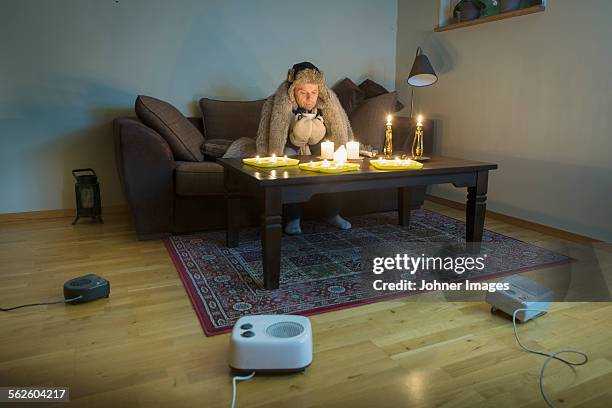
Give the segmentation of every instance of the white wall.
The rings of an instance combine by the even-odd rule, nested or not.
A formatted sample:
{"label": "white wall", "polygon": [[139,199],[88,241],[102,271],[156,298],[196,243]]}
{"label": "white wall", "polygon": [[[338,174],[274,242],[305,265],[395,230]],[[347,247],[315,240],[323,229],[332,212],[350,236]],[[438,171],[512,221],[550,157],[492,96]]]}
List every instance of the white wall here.
{"label": "white wall", "polygon": [[133,114],[133,103],[137,94],[147,94],[172,102],[185,114],[199,115],[196,101],[201,97],[243,100],[263,98],[272,93],[293,63],[310,60],[325,71],[330,85],[346,76],[358,81],[368,77],[394,89],[397,0],[272,1],[156,0],[0,0],[2,21],[0,31],[0,213],[69,208],[74,207],[74,189],[70,169],[93,166],[101,178],[103,206],[123,203],[114,160],[111,121],[116,116]]}
{"label": "white wall", "polygon": [[[398,0],[397,72],[396,87],[402,100],[407,104],[410,96],[405,80],[409,73],[417,45],[422,45],[439,75],[438,84],[417,91],[417,108],[427,116],[439,120],[434,149],[440,154],[499,163],[499,169],[490,174],[487,208],[506,214],[612,242],[612,2],[605,0],[576,1],[568,0],[550,0],[545,12],[441,33],[433,33],[432,29],[438,22],[438,2],[431,0]],[[465,192],[448,185],[432,188],[433,194],[459,201],[465,200]]]}

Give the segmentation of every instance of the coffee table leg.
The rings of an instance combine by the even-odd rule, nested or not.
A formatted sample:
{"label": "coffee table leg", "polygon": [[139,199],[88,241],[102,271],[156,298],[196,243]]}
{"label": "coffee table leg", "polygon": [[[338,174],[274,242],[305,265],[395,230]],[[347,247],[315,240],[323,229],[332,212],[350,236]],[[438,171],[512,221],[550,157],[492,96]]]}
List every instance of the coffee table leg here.
{"label": "coffee table leg", "polygon": [[488,183],[488,171],[482,171],[477,173],[476,185],[468,187],[468,191],[466,207],[466,249],[471,253],[479,253],[481,248],[484,225],[486,206],[486,198]]}
{"label": "coffee table leg", "polygon": [[224,174],[224,179],[226,202],[226,243],[227,247],[237,247],[239,243],[240,215],[239,185],[233,176],[231,172],[225,169]]}
{"label": "coffee table leg", "polygon": [[410,187],[402,187],[398,188],[398,224],[402,226],[409,227],[411,210],[419,208],[422,204],[425,194],[425,190],[426,186],[414,186]]}
{"label": "coffee table leg", "polygon": [[281,247],[282,229],[282,207],[281,190],[276,188],[267,188],[263,190],[262,204],[261,235],[264,284],[264,288],[268,290],[279,288],[280,276]]}

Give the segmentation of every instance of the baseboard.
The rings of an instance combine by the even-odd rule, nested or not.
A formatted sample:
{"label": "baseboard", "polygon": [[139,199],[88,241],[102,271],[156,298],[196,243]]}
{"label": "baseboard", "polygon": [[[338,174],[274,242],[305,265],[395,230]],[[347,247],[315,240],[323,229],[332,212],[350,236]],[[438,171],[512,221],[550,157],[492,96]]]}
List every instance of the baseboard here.
{"label": "baseboard", "polygon": [[[13,222],[18,221],[41,220],[63,218],[74,218],[76,215],[76,209],[72,208],[73,209],[62,209],[26,212],[10,213],[0,214],[0,223]],[[106,214],[124,214],[128,213],[128,207],[125,205],[106,206],[102,208],[102,217]]]}
{"label": "baseboard", "polygon": [[[499,220],[509,224],[536,231],[570,241],[585,243],[598,243],[602,241],[586,236],[581,235],[525,220],[488,210],[486,210],[486,217]],[[426,194],[426,200],[460,210],[465,211],[465,204],[428,194]]]}

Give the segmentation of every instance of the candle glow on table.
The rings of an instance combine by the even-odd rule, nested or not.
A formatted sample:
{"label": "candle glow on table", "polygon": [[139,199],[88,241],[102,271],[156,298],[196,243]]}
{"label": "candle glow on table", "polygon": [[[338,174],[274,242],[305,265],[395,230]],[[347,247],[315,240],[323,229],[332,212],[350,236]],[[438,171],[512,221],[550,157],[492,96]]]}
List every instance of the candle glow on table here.
{"label": "candle glow on table", "polygon": [[421,169],[423,166],[423,164],[414,160],[408,159],[401,159],[397,156],[393,159],[388,159],[382,158],[370,160],[370,164],[374,167],[381,170],[398,170],[417,169]]}
{"label": "candle glow on table", "polygon": [[334,149],[334,143],[330,141],[325,141],[321,143],[321,157],[324,159],[333,159]]}
{"label": "candle glow on table", "polygon": [[335,156],[333,161],[328,161],[326,158],[321,161],[305,163],[299,164],[299,169],[304,170],[327,173],[339,173],[359,170],[361,164],[346,162],[346,151],[343,146],[333,155]]}
{"label": "candle glow on table", "polygon": [[241,160],[244,164],[256,167],[265,168],[293,166],[297,165],[301,162],[297,159],[291,158],[286,157],[278,158],[274,155],[267,157],[261,157],[258,155],[253,158],[245,158]]}
{"label": "candle glow on table", "polygon": [[355,159],[359,159],[359,150],[360,146],[359,142],[355,141],[351,141],[346,144],[347,156],[348,160]]}

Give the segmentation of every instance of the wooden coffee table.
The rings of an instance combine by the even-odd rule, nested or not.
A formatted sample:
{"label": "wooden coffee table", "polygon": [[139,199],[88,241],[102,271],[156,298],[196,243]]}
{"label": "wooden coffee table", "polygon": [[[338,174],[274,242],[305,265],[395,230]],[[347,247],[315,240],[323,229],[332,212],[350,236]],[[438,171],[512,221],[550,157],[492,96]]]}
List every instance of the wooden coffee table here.
{"label": "wooden coffee table", "polygon": [[[398,188],[398,223],[403,226],[410,226],[411,187],[435,184],[451,183],[458,188],[467,187],[466,226],[466,238],[467,248],[470,252],[479,253],[484,225],[488,179],[488,172],[498,168],[496,164],[438,156],[434,156],[419,170],[383,171],[370,167],[368,158],[363,161],[358,171],[335,174],[326,174],[300,170],[297,166],[289,168],[262,169],[244,165],[241,159],[218,159],[217,162],[223,166],[227,204],[227,222],[226,241],[228,247],[236,247],[239,241],[240,213],[240,196],[246,192],[253,195],[260,202],[262,211],[261,222],[261,232],[264,284],[265,289],[275,289],[279,287],[281,251],[282,221],[282,204],[307,202],[314,194],[361,190],[371,190],[387,188]],[[303,162],[312,161],[312,156],[296,157]]]}

